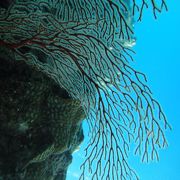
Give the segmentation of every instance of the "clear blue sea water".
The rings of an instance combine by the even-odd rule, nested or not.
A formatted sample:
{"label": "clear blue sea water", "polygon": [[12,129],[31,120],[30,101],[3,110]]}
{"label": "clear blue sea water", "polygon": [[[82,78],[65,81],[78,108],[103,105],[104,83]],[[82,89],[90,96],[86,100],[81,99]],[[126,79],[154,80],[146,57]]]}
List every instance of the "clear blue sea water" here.
{"label": "clear blue sea water", "polygon": [[[157,20],[154,20],[151,11],[144,13],[143,21],[135,25],[135,27],[137,42],[134,48],[136,55],[134,55],[135,63],[136,68],[147,75],[148,79],[148,83],[153,93],[155,98],[159,101],[163,108],[168,120],[172,126],[172,131],[167,131],[167,137],[169,144],[168,148],[160,151],[160,161],[153,163],[141,163],[139,157],[134,156],[130,158],[130,163],[136,170],[141,180],[180,180],[180,110],[180,42],[180,1],[171,0],[167,1],[169,10],[159,15]],[[67,180],[77,180],[79,176],[80,172],[79,168],[84,158],[83,149],[85,146],[86,138],[85,141],[81,146],[80,151],[74,153],[74,159],[68,171]],[[86,128],[86,124],[84,127],[85,135],[87,135]]]}

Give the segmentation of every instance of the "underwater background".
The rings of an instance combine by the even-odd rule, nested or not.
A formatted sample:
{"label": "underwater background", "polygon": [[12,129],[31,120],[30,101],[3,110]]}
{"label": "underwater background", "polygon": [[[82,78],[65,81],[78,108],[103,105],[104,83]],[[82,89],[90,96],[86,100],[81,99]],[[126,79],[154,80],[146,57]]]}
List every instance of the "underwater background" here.
{"label": "underwater background", "polygon": [[[168,12],[164,11],[160,14],[158,16],[157,20],[155,20],[150,10],[144,11],[143,20],[135,24],[135,28],[136,44],[134,48],[136,53],[134,56],[134,67],[145,74],[148,79],[148,83],[153,93],[154,98],[159,101],[166,115],[168,120],[172,127],[172,131],[168,130],[166,133],[169,145],[169,147],[164,150],[160,150],[159,154],[160,160],[159,162],[142,163],[138,156],[129,156],[129,163],[137,172],[138,176],[143,180],[180,180],[180,168],[179,164],[180,160],[180,104],[179,106],[180,98],[180,24],[180,1],[171,0],[167,1],[168,8]],[[78,180],[81,173],[80,166],[84,159],[84,153],[83,149],[87,146],[87,132],[88,130],[87,125],[84,121],[84,128],[85,140],[81,145],[79,150],[73,154],[73,161],[68,170],[67,176],[67,180]],[[133,153],[134,151],[133,146],[130,151]],[[86,180],[90,180],[87,173]]]}
{"label": "underwater background", "polygon": [[[8,10],[0,9],[0,59],[2,72],[1,77],[1,91],[0,108],[1,112],[0,161],[0,179],[24,179],[28,180],[65,179],[66,173],[61,167],[67,167],[65,162],[70,162],[72,151],[74,157],[73,162],[68,171],[68,180],[77,180],[82,172],[81,179],[133,180],[136,175],[135,170],[141,179],[179,180],[179,134],[180,130],[179,117],[179,59],[179,4],[172,1],[167,3],[169,12],[163,11],[156,21],[152,14],[156,17],[156,12],[161,10],[155,4],[156,0],[133,0],[135,8],[139,9],[135,2],[142,1],[139,18],[141,19],[143,9],[149,2],[154,10],[144,12],[142,22],[135,23],[129,11],[130,0],[93,0],[87,0],[88,4],[83,4],[83,0],[32,0],[17,0]],[[135,31],[136,45],[133,49],[136,54],[132,54],[134,61],[127,65],[123,61],[127,62],[126,56],[130,56],[124,48],[131,47],[134,43],[134,35],[125,29],[135,24]],[[160,150],[158,157],[155,146],[162,147],[166,146],[165,136],[161,128],[164,121],[165,130],[168,124],[159,104],[161,104],[168,121],[172,125],[172,129],[165,132],[169,145],[168,149]],[[84,110],[89,113],[90,128],[93,135],[88,143],[88,133],[89,129],[85,120],[83,124],[85,141],[78,147],[83,138],[80,119],[85,119]],[[133,136],[137,132],[136,143],[136,152],[143,153],[141,158],[134,155],[135,143],[128,144]],[[155,162],[141,163],[141,159],[155,158],[160,159],[159,163]],[[148,83],[153,93],[153,99],[147,86],[143,83],[146,79],[140,72],[147,74]],[[113,22],[118,21],[111,35],[111,25],[104,26],[109,20]],[[111,17],[115,10],[111,8],[113,2],[119,4],[121,8]],[[43,72],[55,81],[51,82],[49,78],[43,79],[42,75],[31,73],[36,72]],[[43,84],[29,83],[29,74],[33,74],[31,81],[45,82]],[[139,119],[138,128],[136,132],[136,115],[134,111],[138,112]],[[85,156],[84,149],[88,144],[89,155]],[[161,8],[166,8],[165,0],[161,0]],[[4,1],[0,1],[0,7],[7,5]],[[104,12],[100,8],[97,2],[103,5]],[[126,157],[130,146],[130,152],[126,163]],[[10,63],[9,59],[15,59],[17,62]],[[83,172],[79,169],[83,161]],[[73,5],[69,2],[75,2],[75,7],[73,12]],[[94,174],[89,175],[87,170],[94,172]],[[123,1],[128,3],[123,9]],[[126,128],[128,122],[129,127],[131,134]],[[43,92],[41,97],[36,91]],[[105,12],[105,18],[99,19]],[[80,101],[73,100],[69,97],[73,97]],[[28,82],[28,86],[24,86],[24,82]],[[28,89],[25,92],[18,89]],[[122,98],[114,91],[118,91]],[[58,2],[62,3],[59,9]],[[33,106],[35,101],[38,107]],[[3,105],[8,101],[8,106]],[[93,20],[89,24],[89,18]],[[55,82],[59,84],[61,88],[59,88]],[[97,100],[93,101],[97,94]],[[21,116],[26,117],[30,117],[21,119]],[[126,22],[132,24],[127,26]],[[15,109],[10,108],[12,104]],[[9,118],[8,114],[14,116]],[[8,73],[13,69],[12,74]],[[69,111],[70,106],[73,111]],[[23,86],[19,85],[23,82]]]}

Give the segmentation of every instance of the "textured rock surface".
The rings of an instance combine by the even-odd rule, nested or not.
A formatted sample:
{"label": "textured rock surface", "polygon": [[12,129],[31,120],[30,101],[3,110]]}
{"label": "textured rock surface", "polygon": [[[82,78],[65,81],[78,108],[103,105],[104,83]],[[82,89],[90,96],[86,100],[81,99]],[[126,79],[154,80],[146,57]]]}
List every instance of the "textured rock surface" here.
{"label": "textured rock surface", "polygon": [[20,61],[7,60],[10,58],[6,58],[7,52],[3,54],[1,50],[0,67],[0,124],[1,122],[0,131],[0,179],[21,180],[21,179],[30,180],[51,180],[56,179],[61,180],[65,179],[68,165],[72,162],[72,158],[71,154],[82,141],[83,139],[83,133],[81,123],[85,116],[79,102],[70,98],[69,97],[66,91],[60,88],[50,79],[42,73]]}

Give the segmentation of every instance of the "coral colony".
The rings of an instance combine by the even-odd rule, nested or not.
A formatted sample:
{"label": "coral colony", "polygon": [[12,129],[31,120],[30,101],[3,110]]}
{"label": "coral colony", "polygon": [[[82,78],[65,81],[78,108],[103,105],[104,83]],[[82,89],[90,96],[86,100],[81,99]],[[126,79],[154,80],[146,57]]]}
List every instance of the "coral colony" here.
{"label": "coral colony", "polygon": [[151,8],[155,18],[163,9],[168,10],[164,0],[156,2],[156,0],[143,1],[129,0],[35,0],[30,1],[26,0],[17,0],[6,10],[1,8],[0,21],[0,45],[5,48],[9,48],[17,61],[21,60],[43,72],[56,81],[56,83],[67,91],[72,98],[80,100],[81,105],[86,113],[90,134],[90,141],[86,149],[86,158],[81,167],[82,173],[80,179],[85,179],[86,175],[90,173],[92,179],[138,179],[138,176],[128,163],[128,154],[131,141],[136,143],[135,154],[139,154],[143,161],[158,159],[158,149],[167,146],[167,142],[163,131],[170,127],[158,102],[153,98],[150,90],[146,84],[146,78],[144,74],[132,68],[131,64],[133,53],[132,47],[135,43],[134,32],[133,25],[142,19],[144,9]]}

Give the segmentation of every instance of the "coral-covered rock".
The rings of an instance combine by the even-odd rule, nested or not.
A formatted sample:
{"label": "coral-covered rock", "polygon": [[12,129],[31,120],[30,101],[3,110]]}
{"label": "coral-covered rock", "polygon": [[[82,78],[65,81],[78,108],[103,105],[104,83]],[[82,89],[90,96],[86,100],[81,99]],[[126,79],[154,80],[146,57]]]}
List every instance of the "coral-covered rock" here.
{"label": "coral-covered rock", "polygon": [[4,56],[0,60],[0,124],[1,122],[0,131],[0,179],[17,179],[36,180],[65,179],[67,167],[72,161],[72,153],[83,140],[83,133],[81,124],[82,120],[85,116],[84,112],[80,106],[80,102],[72,99],[68,96],[67,92],[56,85],[56,83],[41,72],[21,61],[16,61],[10,60]]}

